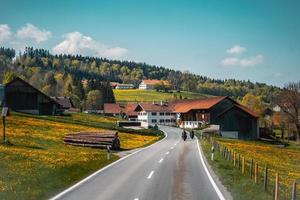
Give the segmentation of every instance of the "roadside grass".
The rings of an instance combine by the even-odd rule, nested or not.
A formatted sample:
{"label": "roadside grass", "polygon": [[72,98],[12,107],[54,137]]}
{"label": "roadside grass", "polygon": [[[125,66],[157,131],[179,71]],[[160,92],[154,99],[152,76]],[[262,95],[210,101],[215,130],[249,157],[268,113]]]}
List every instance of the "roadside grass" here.
{"label": "roadside grass", "polygon": [[[273,188],[275,177],[275,173],[279,174],[280,193],[283,198],[291,196],[292,184],[294,180],[300,180],[300,150],[295,142],[291,142],[289,147],[281,147],[273,145],[259,141],[247,141],[221,138],[217,138],[217,141],[222,144],[240,154],[244,156],[247,160],[252,159],[258,163],[260,173],[262,173],[265,166],[269,167],[269,176],[270,178],[268,186],[269,190]],[[298,185],[298,193],[300,190],[299,183]]]}
{"label": "roadside grass", "polygon": [[273,196],[268,193],[264,192],[263,188],[250,180],[249,176],[242,174],[238,169],[233,167],[231,163],[224,158],[219,152],[215,151],[214,157],[214,161],[210,160],[211,151],[211,147],[210,143],[206,140],[200,140],[201,145],[206,158],[212,168],[222,183],[230,192],[233,198],[237,200],[271,200]]}
{"label": "roadside grass", "polygon": [[[6,128],[7,136],[11,145],[0,144],[0,199],[46,199],[52,196],[85,177],[89,174],[118,159],[116,155],[112,154],[110,160],[107,160],[106,150],[90,148],[78,147],[68,145],[64,145],[62,141],[65,134],[72,132],[101,130],[101,128],[78,124],[73,124],[69,121],[65,123],[19,115],[14,113],[7,118],[7,126]],[[160,136],[143,135],[120,132],[121,147],[124,149],[130,149],[144,146],[158,140]],[[106,121],[109,119],[101,119],[97,116],[84,115],[85,119],[93,121]],[[83,116],[75,115],[76,120]],[[2,123],[0,129],[2,132]]]}
{"label": "roadside grass", "polygon": [[210,95],[203,94],[183,91],[179,92],[175,91],[165,92],[158,92],[154,90],[141,90],[137,89],[125,90],[119,90],[115,89],[113,91],[117,102],[143,102],[162,101],[160,100],[167,101],[173,99],[175,99],[175,95],[178,99],[180,95],[184,98],[192,99],[209,97]]}

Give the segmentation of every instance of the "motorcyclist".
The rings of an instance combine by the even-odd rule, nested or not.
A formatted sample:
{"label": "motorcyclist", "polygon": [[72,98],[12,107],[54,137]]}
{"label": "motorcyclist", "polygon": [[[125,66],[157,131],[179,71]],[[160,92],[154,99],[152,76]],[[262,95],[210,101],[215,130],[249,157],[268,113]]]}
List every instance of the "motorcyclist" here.
{"label": "motorcyclist", "polygon": [[194,133],[193,129],[190,133],[190,138],[193,139],[194,137]]}
{"label": "motorcyclist", "polygon": [[185,130],[183,130],[182,135],[183,140],[185,141],[187,138],[187,134]]}

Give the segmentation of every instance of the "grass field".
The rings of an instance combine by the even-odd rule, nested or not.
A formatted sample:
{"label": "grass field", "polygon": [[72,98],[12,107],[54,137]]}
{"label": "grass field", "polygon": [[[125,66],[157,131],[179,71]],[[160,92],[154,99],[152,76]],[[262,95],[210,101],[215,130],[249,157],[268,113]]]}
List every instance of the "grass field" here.
{"label": "grass field", "polygon": [[[13,115],[7,118],[7,136],[12,146],[0,144],[0,199],[45,199],[52,196],[61,190],[85,177],[89,174],[114,161],[119,158],[113,154],[110,161],[106,160],[106,150],[70,146],[63,144],[62,140],[65,134],[72,132],[83,131],[96,131],[100,129],[87,126],[75,124],[58,122],[16,115]],[[120,132],[121,147],[124,149],[130,149],[147,145],[159,139],[159,136],[141,135],[124,133]],[[116,120],[112,118],[106,118],[90,115],[80,115],[69,116],[81,121],[85,120],[112,123]],[[0,129],[2,132],[2,123]]]}
{"label": "grass field", "polygon": [[[230,188],[232,189],[234,195],[239,199],[246,194],[254,199],[268,199],[271,195],[273,191],[275,183],[275,173],[279,173],[279,186],[280,198],[285,199],[290,199],[291,197],[292,184],[294,180],[300,180],[300,152],[299,145],[293,143],[288,147],[279,147],[258,141],[248,141],[238,140],[219,138],[215,138],[217,142],[236,152],[245,158],[246,175],[241,175],[240,171],[232,169],[233,168],[231,163],[227,161],[223,161],[220,157],[218,162],[212,163],[220,174],[221,178],[227,183],[231,184]],[[250,186],[254,183],[249,177],[250,161],[252,158],[258,165],[258,184],[261,187],[255,192],[255,187]],[[263,180],[263,173],[266,166],[269,168],[268,181],[268,193],[261,192]],[[249,184],[251,185],[244,188],[248,189],[238,189],[241,184]],[[227,170],[231,172],[224,173],[224,166],[229,165]],[[300,188],[298,185],[298,193],[300,193]],[[257,193],[263,197],[258,196],[256,197]],[[209,151],[210,147],[205,147]],[[203,146],[209,146],[207,143]],[[242,199],[247,199],[247,197],[243,197]]]}
{"label": "grass field", "polygon": [[171,92],[158,92],[154,90],[140,90],[136,89],[128,90],[116,90],[115,88],[114,93],[117,102],[142,102],[161,101],[159,100],[167,101],[175,98],[176,96],[178,99],[181,94],[182,98],[186,98],[191,99],[208,97],[209,95],[202,94],[182,91],[179,93],[175,91]]}

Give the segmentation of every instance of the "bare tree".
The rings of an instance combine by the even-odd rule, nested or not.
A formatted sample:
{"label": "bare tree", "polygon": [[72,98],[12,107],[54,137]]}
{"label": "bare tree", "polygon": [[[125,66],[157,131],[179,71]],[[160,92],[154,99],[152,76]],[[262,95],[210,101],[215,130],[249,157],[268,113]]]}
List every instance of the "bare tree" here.
{"label": "bare tree", "polygon": [[294,82],[287,84],[282,92],[281,91],[277,97],[277,102],[283,112],[291,123],[296,126],[295,127],[297,132],[297,139],[300,143],[300,82]]}

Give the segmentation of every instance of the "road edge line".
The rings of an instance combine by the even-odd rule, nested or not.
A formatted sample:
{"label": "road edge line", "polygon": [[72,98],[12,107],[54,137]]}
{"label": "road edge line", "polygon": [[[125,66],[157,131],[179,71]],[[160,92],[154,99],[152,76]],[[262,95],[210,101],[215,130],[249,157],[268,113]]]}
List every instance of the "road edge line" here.
{"label": "road edge line", "polygon": [[217,185],[209,172],[209,171],[204,161],[204,159],[200,149],[198,138],[196,136],[197,141],[197,145],[200,158],[201,162],[208,177],[212,185],[218,196],[220,200],[226,200],[222,193]]}
{"label": "road edge line", "polygon": [[164,134],[166,136],[162,139],[146,147],[140,149],[134,152],[119,159],[100,169],[90,175],[78,182],[51,198],[48,200],[56,200],[63,196],[69,192],[70,192],[85,182],[109,168],[131,156],[135,155],[135,154],[147,149],[151,147],[160,143],[166,139],[168,135],[166,132],[161,130]]}

